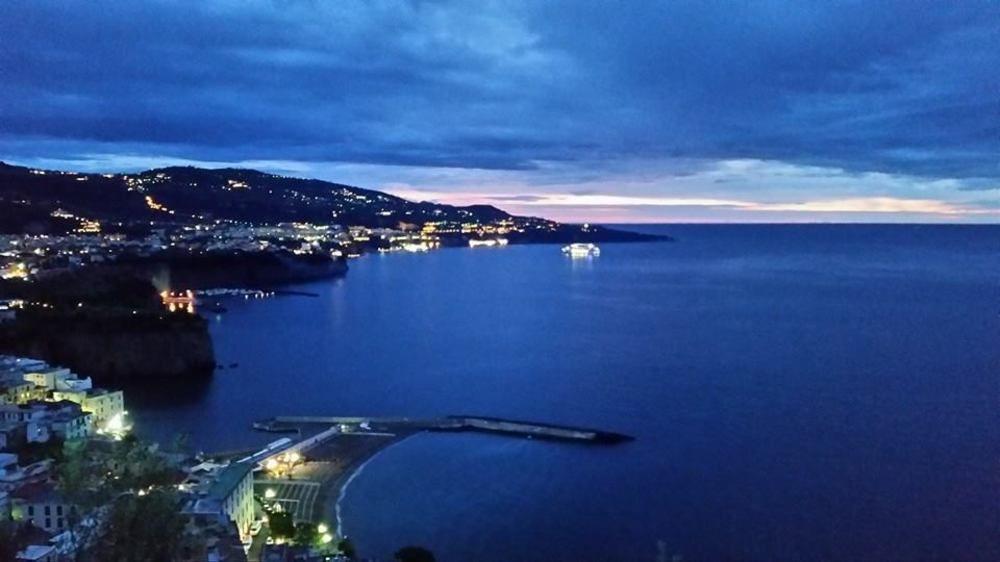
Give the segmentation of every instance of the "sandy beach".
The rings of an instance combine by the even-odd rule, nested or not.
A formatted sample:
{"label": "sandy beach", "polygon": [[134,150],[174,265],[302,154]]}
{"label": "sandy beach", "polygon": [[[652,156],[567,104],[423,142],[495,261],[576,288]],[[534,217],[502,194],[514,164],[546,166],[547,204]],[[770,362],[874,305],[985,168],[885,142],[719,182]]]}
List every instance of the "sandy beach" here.
{"label": "sandy beach", "polygon": [[353,476],[367,462],[384,449],[416,433],[415,431],[398,431],[390,433],[345,433],[331,438],[305,453],[305,461],[296,467],[290,475],[280,480],[278,495],[276,499],[282,500],[283,488],[289,488],[297,484],[318,484],[317,492],[302,500],[309,503],[300,507],[300,518],[315,523],[326,523],[340,532],[336,515],[336,506],[344,488]]}

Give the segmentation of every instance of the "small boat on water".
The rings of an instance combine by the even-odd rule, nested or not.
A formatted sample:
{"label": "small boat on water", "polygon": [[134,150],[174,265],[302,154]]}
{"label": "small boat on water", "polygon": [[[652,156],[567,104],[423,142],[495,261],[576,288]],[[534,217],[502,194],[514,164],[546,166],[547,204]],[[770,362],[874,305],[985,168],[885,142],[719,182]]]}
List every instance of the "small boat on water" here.
{"label": "small boat on water", "polygon": [[580,258],[600,255],[600,250],[598,246],[592,243],[574,243],[562,248],[563,253],[565,253],[574,258]]}

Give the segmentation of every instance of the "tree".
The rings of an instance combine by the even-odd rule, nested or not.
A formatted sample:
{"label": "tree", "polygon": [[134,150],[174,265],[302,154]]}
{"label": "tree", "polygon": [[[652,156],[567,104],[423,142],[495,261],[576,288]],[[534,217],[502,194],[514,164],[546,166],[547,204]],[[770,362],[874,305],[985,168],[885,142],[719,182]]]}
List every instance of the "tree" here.
{"label": "tree", "polygon": [[357,554],[356,549],[352,542],[349,538],[342,538],[338,543],[338,548],[339,552],[348,558],[353,560]]}
{"label": "tree", "polygon": [[153,447],[149,444],[140,440],[133,435],[128,435],[121,441],[115,443],[110,459],[113,465],[114,476],[112,480],[114,491],[119,492],[144,488],[151,486],[171,484],[171,470],[163,456],[154,451]]}
{"label": "tree", "polygon": [[0,521],[0,560],[15,560],[17,555],[21,532],[19,525],[15,522],[11,521]]}
{"label": "tree", "polygon": [[185,432],[180,432],[173,437],[171,449],[175,453],[181,454],[189,452],[190,440],[190,434]]}
{"label": "tree", "polygon": [[406,546],[397,551],[394,556],[397,562],[435,562],[434,555],[428,550],[422,547],[416,546]]}
{"label": "tree", "polygon": [[295,531],[293,541],[294,544],[298,546],[303,546],[312,547],[318,545],[319,534],[315,525],[311,523],[307,523],[303,522],[295,526]]}
{"label": "tree", "polygon": [[169,490],[158,489],[146,495],[124,494],[113,502],[104,532],[98,546],[96,559],[105,562],[171,562],[178,557],[182,544],[185,520],[180,511],[180,503],[175,493]]}
{"label": "tree", "polygon": [[268,515],[268,524],[271,536],[277,538],[292,539],[295,535],[295,527],[291,513],[287,512],[271,511]]}
{"label": "tree", "polygon": [[[62,462],[57,465],[57,487],[62,498],[70,507],[67,516],[68,526],[72,542],[79,546],[88,545],[92,538],[94,528],[81,525],[83,518],[106,499],[107,489],[99,472],[93,469],[86,453],[86,443],[82,441],[70,441],[63,446]],[[84,548],[76,548],[75,560],[81,560]]]}

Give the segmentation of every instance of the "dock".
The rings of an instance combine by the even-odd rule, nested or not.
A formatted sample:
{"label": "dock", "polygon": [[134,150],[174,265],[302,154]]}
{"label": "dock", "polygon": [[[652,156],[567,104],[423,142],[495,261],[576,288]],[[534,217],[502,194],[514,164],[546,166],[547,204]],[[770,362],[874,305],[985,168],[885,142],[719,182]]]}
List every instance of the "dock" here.
{"label": "dock", "polygon": [[257,452],[244,456],[239,462],[251,463],[260,469],[254,483],[255,494],[267,497],[291,513],[296,521],[329,522],[344,487],[356,470],[381,450],[413,435],[424,432],[474,432],[504,435],[519,438],[566,442],[590,446],[611,445],[633,440],[632,436],[594,429],[471,415],[454,415],[438,418],[317,416],[281,416],[254,422],[254,430],[284,435]]}
{"label": "dock", "polygon": [[614,444],[633,440],[633,437],[619,433],[593,429],[489,417],[462,415],[454,415],[440,418],[375,417],[313,416],[281,416],[254,424],[255,429],[274,432],[294,432],[303,425],[326,425],[348,432],[362,433],[375,431],[392,432],[404,431],[411,432],[427,431],[444,432],[481,432],[550,440],[597,444]]}

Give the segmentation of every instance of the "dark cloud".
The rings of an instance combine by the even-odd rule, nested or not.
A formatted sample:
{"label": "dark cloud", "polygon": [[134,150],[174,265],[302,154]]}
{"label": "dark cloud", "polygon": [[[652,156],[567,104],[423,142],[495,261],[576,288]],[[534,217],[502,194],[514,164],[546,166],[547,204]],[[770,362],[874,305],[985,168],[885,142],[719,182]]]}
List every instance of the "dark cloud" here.
{"label": "dark cloud", "polygon": [[999,178],[1000,5],[990,2],[634,2],[619,3],[575,1],[487,4],[411,2],[154,2],[101,4],[41,0],[6,2],[0,12],[0,152],[7,157],[72,157],[97,151],[222,161],[262,159],[533,171],[543,162],[576,163],[584,169],[601,168],[623,158],[690,160],[753,158],[930,177]]}

